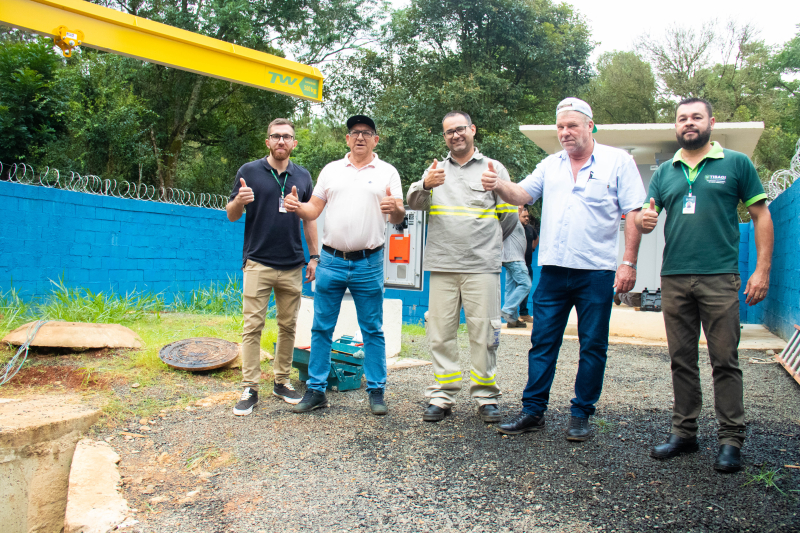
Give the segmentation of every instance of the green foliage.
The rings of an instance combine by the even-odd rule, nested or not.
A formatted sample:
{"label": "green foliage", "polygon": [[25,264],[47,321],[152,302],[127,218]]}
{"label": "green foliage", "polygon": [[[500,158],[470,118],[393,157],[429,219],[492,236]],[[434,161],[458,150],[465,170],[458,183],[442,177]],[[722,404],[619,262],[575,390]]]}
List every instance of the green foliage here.
{"label": "green foliage", "polygon": [[[242,289],[240,279],[229,277],[226,284],[212,282],[209,286],[193,289],[186,298],[180,294],[176,294],[172,304],[168,307],[171,311],[187,313],[230,315],[242,315]],[[268,316],[274,316],[274,309],[269,309]]]}
{"label": "green foliage", "polygon": [[598,74],[592,81],[584,97],[592,107],[595,123],[607,124],[651,123],[657,121],[657,83],[650,64],[646,62],[635,52],[616,52],[604,53],[598,58],[597,67]]}
{"label": "green foliage", "polygon": [[759,473],[751,473],[748,467],[745,472],[746,476],[750,479],[741,486],[746,486],[750,484],[761,485],[768,489],[773,488],[785,496],[785,492],[778,487],[775,482],[783,477],[781,474],[779,474],[780,469],[772,469],[765,466],[762,466]]}
{"label": "green foliage", "polygon": [[307,169],[315,181],[323,167],[332,161],[342,158],[349,150],[345,141],[346,129],[344,122],[337,126],[331,126],[325,121],[317,119],[309,122],[304,128],[298,123],[296,127],[295,134],[298,144],[292,154],[293,161]]}
{"label": "green foliage", "polygon": [[0,40],[0,161],[7,164],[25,160],[36,147],[41,146],[56,138],[63,129],[61,118],[64,96],[54,89],[54,81],[60,61],[51,44],[44,39],[37,39],[27,42],[16,39],[14,34],[5,34]]}

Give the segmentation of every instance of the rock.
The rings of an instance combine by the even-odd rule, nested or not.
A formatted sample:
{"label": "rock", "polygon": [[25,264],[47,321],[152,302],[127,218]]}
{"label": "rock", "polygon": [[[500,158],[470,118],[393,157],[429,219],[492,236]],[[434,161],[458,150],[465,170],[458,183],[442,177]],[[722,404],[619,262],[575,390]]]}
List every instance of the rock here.
{"label": "rock", "polygon": [[78,444],[71,469],[69,493],[64,533],[103,533],[113,530],[127,518],[131,513],[126,501],[119,492],[120,476],[117,465],[121,457],[106,443],[83,438]]}
{"label": "rock", "polygon": [[57,397],[34,397],[21,400],[0,403],[0,481],[0,527],[5,532],[12,533],[34,531],[62,531],[64,524],[70,474],[70,466],[79,436],[99,419],[101,411],[81,405],[79,396],[58,395]]}
{"label": "rock", "polygon": [[[47,323],[40,328],[30,346],[44,347],[77,348],[75,349],[123,348],[140,349],[142,345],[141,338],[134,332],[128,328],[118,324],[102,324],[71,322],[52,321]],[[25,343],[34,322],[30,322],[17,328],[4,337],[2,341],[16,345],[21,345]]]}
{"label": "rock", "polygon": [[148,419],[144,418],[143,418],[139,420],[139,424],[143,426],[147,424],[148,424]]}
{"label": "rock", "polygon": [[155,504],[162,503],[166,502],[170,500],[170,496],[160,495],[162,496],[157,496],[149,499],[148,502],[151,504]]}
{"label": "rock", "polygon": [[131,385],[131,388],[139,388],[141,386],[140,383],[136,382]]}
{"label": "rock", "polygon": [[216,393],[195,402],[196,407],[212,407],[212,406],[234,402],[240,397],[240,392],[229,391],[225,392]]}

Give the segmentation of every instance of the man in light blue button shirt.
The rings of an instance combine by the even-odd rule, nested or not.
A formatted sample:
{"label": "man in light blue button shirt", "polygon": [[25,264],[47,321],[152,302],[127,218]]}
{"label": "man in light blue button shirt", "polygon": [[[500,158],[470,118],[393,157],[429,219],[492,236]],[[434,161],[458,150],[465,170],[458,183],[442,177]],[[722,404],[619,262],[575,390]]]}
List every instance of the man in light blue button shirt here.
{"label": "man in light blue button shirt", "polygon": [[518,434],[542,429],[559,352],[570,311],[576,307],[580,344],[580,357],[567,440],[583,441],[590,437],[588,418],[595,413],[595,405],[601,394],[607,353],[610,316],[614,289],[619,293],[629,292],[636,282],[636,264],[641,235],[633,223],[625,225],[625,251],[621,266],[616,264],[618,227],[622,216],[640,210],[646,195],[640,174],[632,157],[625,151],[596,143],[592,136],[594,126],[590,105],[576,98],[567,98],[558,105],[556,115],[557,134],[563,150],[546,158],[519,184],[499,180],[490,172],[483,172],[482,181],[485,190],[493,190],[506,202],[516,205],[531,204],[541,197],[543,201],[540,236],[539,263],[542,268],[541,277],[533,298],[533,327],[529,355],[528,382],[522,396],[523,409],[520,414],[497,427],[501,433]]}

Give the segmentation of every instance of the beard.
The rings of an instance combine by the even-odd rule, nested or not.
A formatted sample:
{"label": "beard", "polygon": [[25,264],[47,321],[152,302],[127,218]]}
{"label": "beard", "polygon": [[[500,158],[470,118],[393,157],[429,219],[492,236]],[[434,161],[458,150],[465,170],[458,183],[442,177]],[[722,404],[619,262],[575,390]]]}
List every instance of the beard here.
{"label": "beard", "polygon": [[676,138],[678,143],[681,148],[689,150],[696,150],[706,145],[710,138],[711,132],[711,128],[709,127],[704,130],[697,129],[697,137],[691,140],[686,139],[685,134],[676,133]]}
{"label": "beard", "polygon": [[286,149],[278,150],[279,149],[270,150],[270,154],[275,160],[280,161],[284,160],[289,159],[292,150],[288,148],[284,148]]}

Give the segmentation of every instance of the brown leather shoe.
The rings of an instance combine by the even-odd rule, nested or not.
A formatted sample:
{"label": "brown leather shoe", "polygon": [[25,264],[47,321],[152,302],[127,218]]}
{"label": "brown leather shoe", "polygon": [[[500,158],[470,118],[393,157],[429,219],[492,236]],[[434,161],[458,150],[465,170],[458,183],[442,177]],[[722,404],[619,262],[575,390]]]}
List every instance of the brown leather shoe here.
{"label": "brown leather shoe", "polygon": [[532,323],[533,319],[532,316],[528,315],[520,315],[519,320],[523,321],[527,323]]}

